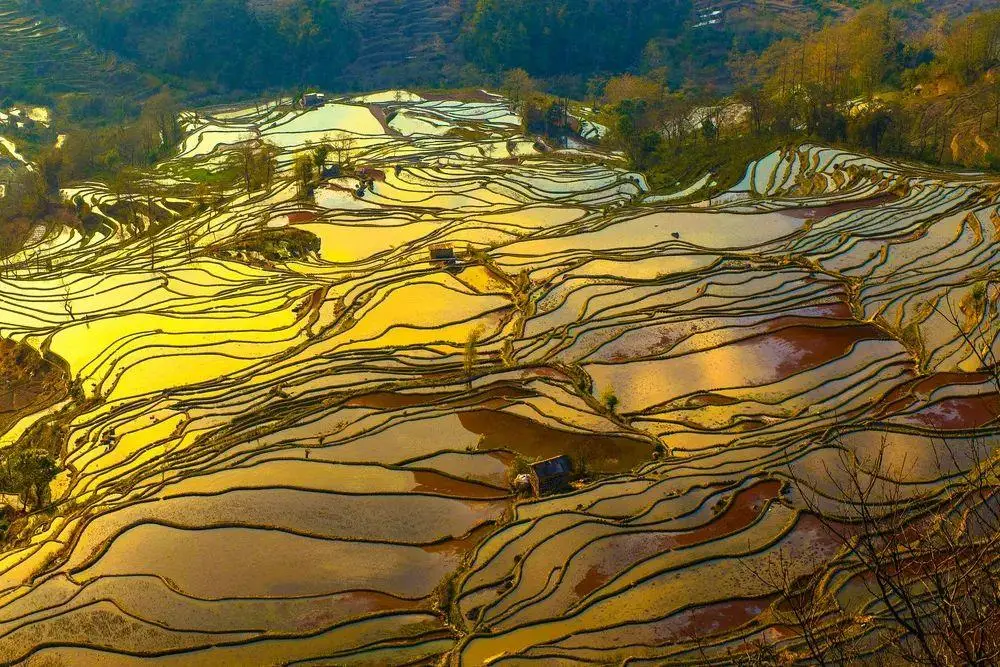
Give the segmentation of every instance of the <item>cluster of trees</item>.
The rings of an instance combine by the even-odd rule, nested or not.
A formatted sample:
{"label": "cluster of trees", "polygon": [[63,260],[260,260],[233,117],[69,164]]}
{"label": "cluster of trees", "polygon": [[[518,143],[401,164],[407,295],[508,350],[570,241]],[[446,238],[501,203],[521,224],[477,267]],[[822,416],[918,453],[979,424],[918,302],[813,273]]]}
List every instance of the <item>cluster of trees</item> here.
{"label": "cluster of trees", "polygon": [[526,134],[542,135],[557,139],[568,135],[570,131],[569,102],[565,99],[553,98],[541,92],[537,83],[526,70],[518,68],[504,73],[501,83],[500,89],[521,117],[522,131]]}
{"label": "cluster of trees", "polygon": [[[438,58],[446,59],[439,73],[446,85],[478,85],[508,69],[523,68],[567,96],[581,96],[591,75],[633,71],[660,78],[674,87],[683,83],[726,82],[725,57],[734,42],[758,51],[777,39],[809,30],[835,6],[842,12],[843,4],[827,0],[812,0],[776,13],[765,6],[727,8],[724,23],[705,14],[704,5],[691,0],[435,0],[457,6],[462,26],[459,48],[450,50],[451,34],[413,34],[414,46],[427,41]],[[379,41],[382,35],[367,35],[366,30],[386,30],[382,25],[371,26],[368,8],[351,4],[348,0],[178,0],[19,0],[24,4],[57,16],[78,28],[99,47],[125,56],[157,75],[174,75],[199,90],[201,81],[214,85],[212,92],[244,91],[312,84],[333,88],[339,84],[364,87],[364,75],[343,72],[343,67],[358,60],[362,36]],[[427,73],[396,63],[391,71],[370,72],[371,80],[405,85],[427,80]],[[405,2],[396,2],[401,21],[410,9]],[[427,67],[424,59],[416,58],[414,67]]]}
{"label": "cluster of trees", "polygon": [[988,70],[1000,63],[1000,10],[973,13],[957,24],[951,32],[940,38],[940,64],[948,72],[967,84],[973,83]]}
{"label": "cluster of trees", "polygon": [[586,2],[571,0],[479,0],[468,19],[463,36],[466,55],[470,61],[488,71],[522,68],[537,76],[550,76],[607,71],[620,71],[632,67],[641,57],[645,46],[654,38],[678,35],[692,11],[691,0],[593,0]]}
{"label": "cluster of trees", "polygon": [[5,493],[15,494],[20,498],[23,510],[28,508],[37,509],[47,500],[49,484],[60,470],[52,454],[42,449],[19,448],[0,456],[0,489]]}
{"label": "cluster of trees", "polygon": [[[332,136],[325,136],[322,141],[315,145],[307,145],[307,150],[296,157],[293,166],[294,177],[299,196],[304,199],[312,196],[316,186],[325,178],[339,176],[351,167],[352,152],[356,143],[353,136],[344,132],[339,132]],[[359,192],[363,192],[365,186],[363,182]]]}
{"label": "cluster of trees", "polygon": [[358,39],[356,31],[348,19],[344,0],[293,0],[278,3],[217,0],[25,0],[37,8],[60,17],[82,30],[98,46],[124,55],[150,69],[184,78],[211,82],[229,89],[257,90],[289,82],[310,82],[325,86],[336,78],[339,68],[355,57]]}
{"label": "cluster of trees", "polygon": [[[916,38],[905,34],[903,9],[876,3],[859,10],[850,20],[826,28],[804,39],[782,39],[760,52],[733,50],[728,59],[728,68],[736,89],[723,100],[704,89],[670,90],[658,78],[627,74],[607,80],[594,101],[603,105],[604,118],[611,131],[611,141],[624,151],[635,168],[656,172],[722,146],[716,153],[743,161],[747,156],[742,148],[796,141],[808,137],[879,153],[899,155],[928,161],[1000,166],[1000,71],[1000,10],[975,13],[953,23],[938,20],[930,31]],[[972,143],[975,151],[961,148]]]}
{"label": "cluster of trees", "polygon": [[137,118],[98,128],[81,127],[69,132],[60,146],[50,146],[41,151],[34,161],[34,169],[21,169],[11,172],[5,180],[7,196],[0,198],[0,222],[22,217],[39,219],[60,203],[59,190],[63,183],[98,177],[118,182],[132,170],[153,164],[175,147],[183,135],[178,118],[180,107],[170,90],[164,90],[145,101]]}
{"label": "cluster of trees", "polygon": [[[1000,63],[1000,10],[973,13],[954,24],[939,20],[926,34],[915,38],[904,33],[900,8],[879,4],[863,8],[848,22],[828,28],[805,40],[781,40],[759,55],[735,53],[730,62],[739,85],[739,99],[749,107],[755,120],[755,131],[783,132],[802,131],[827,141],[841,141],[870,150],[912,156],[931,161],[962,161],[962,155],[946,154],[958,135],[972,131],[983,135],[986,109],[994,108],[994,135],[1000,128],[1000,82],[990,71]],[[953,92],[945,97],[937,94],[943,88]]]}
{"label": "cluster of trees", "polygon": [[238,176],[244,186],[245,191],[248,195],[261,189],[270,189],[277,171],[276,157],[279,152],[277,148],[257,137],[249,136],[243,138],[230,158],[231,162],[230,166]]}
{"label": "cluster of trees", "polygon": [[34,218],[41,216],[46,212],[48,205],[50,192],[45,180],[39,173],[23,169],[1,173],[0,178],[3,182],[5,196],[0,199],[0,223],[4,223],[19,217]]}
{"label": "cluster of trees", "polygon": [[862,10],[850,21],[827,28],[804,40],[785,39],[771,46],[758,56],[747,53],[734,53],[730,64],[746,103],[761,107],[768,103],[772,123],[784,123],[783,131],[804,126],[811,132],[831,134],[838,131],[837,125],[844,122],[842,104],[857,98],[871,99],[885,83],[898,82],[900,72],[910,63],[925,55],[904,43],[901,25],[886,5],[874,5]]}
{"label": "cluster of trees", "polygon": [[732,47],[759,52],[780,39],[810,33],[845,9],[844,4],[818,0],[773,6],[766,2],[726,6],[724,20],[707,5],[689,0],[591,0],[584,2],[569,0],[477,0],[466,14],[461,40],[468,67],[479,72],[478,77],[520,67],[546,83],[547,88],[578,99],[595,86],[590,80],[626,71],[641,74],[674,87],[725,87],[732,83],[725,62]]}
{"label": "cluster of trees", "polygon": [[[54,420],[44,419],[31,426],[22,436],[17,443],[0,451],[0,493],[16,496],[19,503],[0,503],[0,541],[6,537],[12,524],[25,514],[45,507],[51,500],[50,483],[60,471],[59,454],[66,435],[66,428]],[[59,388],[52,396],[58,395],[65,388],[62,373],[55,373],[41,357],[25,344],[13,344],[6,340],[4,347],[7,355],[0,354],[6,367],[5,377],[13,382],[7,382],[12,402],[16,391],[15,386],[25,383],[24,389],[36,383],[40,377],[48,378],[43,381],[52,389]]]}
{"label": "cluster of trees", "polygon": [[153,164],[178,144],[182,136],[182,130],[178,121],[180,106],[173,94],[168,90],[164,90],[145,101],[137,118],[96,129],[81,129],[69,132],[61,148],[53,152],[51,157],[55,162],[61,180],[73,180],[100,175],[111,175],[125,167],[141,167]]}
{"label": "cluster of trees", "polygon": [[286,228],[265,230],[244,235],[222,246],[215,248],[216,252],[224,256],[234,256],[255,259],[262,259],[268,262],[281,262],[300,259],[320,252],[321,240],[309,231],[288,227]]}

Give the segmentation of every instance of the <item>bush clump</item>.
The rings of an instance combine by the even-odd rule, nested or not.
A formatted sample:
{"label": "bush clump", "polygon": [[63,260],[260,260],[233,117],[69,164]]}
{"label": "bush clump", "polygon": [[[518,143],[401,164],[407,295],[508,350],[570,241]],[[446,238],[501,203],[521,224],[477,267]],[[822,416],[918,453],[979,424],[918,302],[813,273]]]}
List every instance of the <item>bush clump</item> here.
{"label": "bush clump", "polygon": [[260,256],[269,261],[276,262],[301,259],[319,252],[321,247],[320,239],[315,235],[304,230],[291,228],[265,230],[245,236],[221,248],[220,252],[226,255]]}

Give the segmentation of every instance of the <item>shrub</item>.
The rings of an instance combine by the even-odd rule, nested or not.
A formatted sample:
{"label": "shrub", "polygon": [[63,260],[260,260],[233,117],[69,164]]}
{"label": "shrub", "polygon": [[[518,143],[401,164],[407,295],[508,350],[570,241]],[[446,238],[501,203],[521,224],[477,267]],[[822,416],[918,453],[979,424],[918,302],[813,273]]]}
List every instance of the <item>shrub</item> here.
{"label": "shrub", "polygon": [[604,391],[601,396],[601,401],[608,411],[614,414],[619,403],[619,399],[614,391],[614,389],[610,387]]}

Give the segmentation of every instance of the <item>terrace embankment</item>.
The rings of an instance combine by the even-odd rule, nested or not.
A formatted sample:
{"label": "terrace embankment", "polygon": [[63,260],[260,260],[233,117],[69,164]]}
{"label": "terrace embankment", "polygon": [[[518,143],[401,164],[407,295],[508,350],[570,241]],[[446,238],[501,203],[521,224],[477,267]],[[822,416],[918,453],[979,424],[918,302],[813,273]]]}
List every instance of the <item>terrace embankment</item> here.
{"label": "terrace embankment", "polygon": [[[74,411],[46,430],[60,459],[46,509],[27,515],[0,555],[0,660],[105,664],[136,656],[207,664],[515,664],[725,661],[767,631],[791,651],[803,650],[774,577],[829,586],[829,601],[851,612],[881,605],[857,579],[843,540],[854,505],[840,493],[845,480],[872,480],[878,493],[897,492],[901,514],[954,493],[975,461],[990,460],[997,392],[985,360],[998,351],[994,184],[978,176],[954,178],[815,145],[777,151],[750,164],[742,182],[713,200],[680,206],[646,198],[646,180],[599,147],[542,151],[504,100],[479,92],[461,99],[388,91],[303,109],[274,105],[184,112],[185,137],[175,156],[143,175],[151,196],[124,220],[121,193],[99,182],[71,189],[103,223],[91,233],[66,225],[7,258],[0,297],[0,330],[4,370],[0,406],[15,413],[39,418],[74,385]],[[189,174],[231,163],[250,135],[276,156],[274,179],[221,186],[211,206],[196,206],[201,189]],[[509,484],[527,464],[565,453],[588,473],[563,493],[516,498]],[[327,140],[346,177],[302,183],[292,165]],[[882,452],[892,464],[912,464],[899,488],[885,490],[889,475],[837,471],[837,463],[866,461]],[[66,359],[66,368],[28,347]]]}
{"label": "terrace embankment", "polygon": [[792,208],[781,211],[783,214],[800,219],[819,220],[837,214],[856,210],[873,209],[890,204],[896,201],[901,197],[893,193],[884,193],[868,199],[844,201],[826,205],[809,208]]}
{"label": "terrace embankment", "polygon": [[578,433],[546,427],[526,418],[491,410],[460,412],[459,417],[463,426],[471,432],[481,436],[479,447],[484,450],[503,449],[515,452],[529,459],[544,459],[568,453],[585,463],[587,469],[593,472],[619,472],[630,470],[651,457],[652,449],[649,442],[630,438]]}

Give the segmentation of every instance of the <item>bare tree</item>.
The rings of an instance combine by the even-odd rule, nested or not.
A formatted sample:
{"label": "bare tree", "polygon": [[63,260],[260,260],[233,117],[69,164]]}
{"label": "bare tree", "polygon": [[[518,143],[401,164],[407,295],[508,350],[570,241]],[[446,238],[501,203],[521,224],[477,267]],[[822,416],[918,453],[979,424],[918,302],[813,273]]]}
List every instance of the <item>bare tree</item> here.
{"label": "bare tree", "polygon": [[779,550],[770,554],[762,566],[751,567],[738,560],[736,561],[748,574],[779,600],[772,608],[777,620],[792,629],[804,641],[809,658],[821,667],[832,664],[842,664],[844,657],[843,647],[830,632],[830,628],[843,627],[848,623],[831,594],[823,590],[824,571],[820,569],[806,576],[797,576],[798,569],[787,554]]}
{"label": "bare tree", "polygon": [[117,172],[111,184],[112,193],[123,206],[126,216],[125,222],[135,228],[139,228],[138,202],[140,201],[140,175],[134,168],[126,167]]}
{"label": "bare tree", "polygon": [[258,136],[247,135],[236,145],[233,157],[234,164],[241,176],[244,183],[245,191],[248,195],[257,190],[263,188],[270,189],[276,172],[275,160],[277,155],[277,149],[264,141]]}
{"label": "bare tree", "polygon": [[71,286],[63,281],[63,296],[62,301],[64,310],[67,314],[71,322],[74,321]]}
{"label": "bare tree", "polygon": [[352,153],[355,147],[356,141],[352,135],[344,132],[339,132],[329,140],[330,148],[334,155],[338,165],[342,168],[346,168],[350,165],[352,158]]}
{"label": "bare tree", "polygon": [[983,441],[931,441],[934,468],[947,483],[929,490],[914,490],[914,460],[889,454],[885,438],[873,454],[861,457],[841,445],[835,467],[824,466],[826,480],[835,491],[846,515],[843,522],[831,521],[822,510],[818,494],[797,481],[798,492],[809,508],[841,542],[850,561],[858,568],[857,576],[875,603],[885,650],[910,663],[944,667],[957,664],[990,665],[1000,660],[1000,560],[1000,488],[996,481],[996,461],[983,454]]}
{"label": "bare tree", "polygon": [[536,93],[536,84],[529,74],[524,69],[518,68],[504,72],[501,88],[501,91],[510,101],[515,110],[520,110],[524,102]]}
{"label": "bare tree", "polygon": [[481,334],[481,330],[477,328],[469,332],[465,344],[463,356],[463,367],[469,387],[471,387],[473,376],[478,359],[478,352],[477,348]]}

